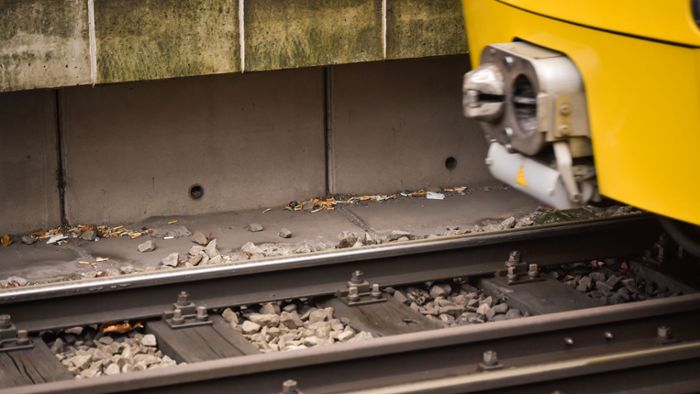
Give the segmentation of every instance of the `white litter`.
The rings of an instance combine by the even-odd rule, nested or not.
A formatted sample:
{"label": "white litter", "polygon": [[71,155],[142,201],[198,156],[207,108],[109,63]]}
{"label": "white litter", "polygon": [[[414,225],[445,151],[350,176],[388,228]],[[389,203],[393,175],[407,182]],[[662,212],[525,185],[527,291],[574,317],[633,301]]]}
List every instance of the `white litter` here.
{"label": "white litter", "polygon": [[445,198],[445,194],[436,192],[427,192],[426,197],[427,199],[438,200],[442,200]]}
{"label": "white litter", "polygon": [[56,234],[58,235],[51,236],[47,242],[47,244],[53,244],[63,240],[68,239],[68,236],[66,236],[62,234]]}

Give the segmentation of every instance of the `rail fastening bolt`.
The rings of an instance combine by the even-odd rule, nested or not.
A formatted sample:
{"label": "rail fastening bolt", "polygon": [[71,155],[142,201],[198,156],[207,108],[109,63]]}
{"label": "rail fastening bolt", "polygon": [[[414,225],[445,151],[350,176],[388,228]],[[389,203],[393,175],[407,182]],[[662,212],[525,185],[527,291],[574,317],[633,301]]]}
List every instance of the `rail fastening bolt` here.
{"label": "rail fastening bolt", "polygon": [[29,338],[27,330],[18,330],[17,333],[17,344],[22,345],[29,343]]}
{"label": "rail fastening bolt", "polygon": [[282,394],[295,394],[299,393],[297,381],[290,379],[285,381],[284,381],[282,385]]}
{"label": "rail fastening bolt", "polygon": [[185,291],[181,291],[178,295],[177,302],[177,304],[183,306],[188,304],[189,302],[189,293]]}
{"label": "rail fastening bolt", "polygon": [[490,350],[488,350],[483,353],[483,364],[489,366],[494,366],[498,364],[498,357],[497,352]]}
{"label": "rail fastening bolt", "polygon": [[206,306],[197,306],[196,309],[196,319],[202,321],[206,320],[208,317],[207,309]]}
{"label": "rail fastening bolt", "polygon": [[355,286],[350,286],[348,290],[348,300],[353,302],[359,300],[359,292],[357,287]]}
{"label": "rail fastening bolt", "polygon": [[12,323],[11,316],[8,314],[4,314],[0,315],[0,329],[6,329],[11,327]]}
{"label": "rail fastening bolt", "polygon": [[516,279],[517,281],[517,276],[515,266],[511,266],[507,268],[507,278],[509,282],[514,282]]}
{"label": "rail fastening bolt", "polygon": [[672,338],[672,332],[670,326],[664,325],[657,327],[657,338],[663,340],[667,340]]}
{"label": "rail fastening bolt", "polygon": [[354,284],[360,284],[364,282],[364,274],[363,272],[359,270],[355,270],[352,274],[350,282]]}
{"label": "rail fastening bolt", "polygon": [[508,260],[507,259],[506,266],[508,266],[515,265],[521,262],[521,254],[519,251],[515,250],[510,252]]}
{"label": "rail fastening bolt", "polygon": [[539,268],[537,264],[529,264],[528,269],[528,276],[532,279],[537,278],[539,274]]}
{"label": "rail fastening bolt", "polygon": [[184,319],[182,315],[182,310],[178,308],[173,311],[172,321],[176,323],[180,323],[184,321]]}
{"label": "rail fastening bolt", "polygon": [[380,298],[382,293],[381,292],[379,286],[379,284],[375,283],[373,285],[372,283],[371,291],[370,293],[372,297],[376,299]]}

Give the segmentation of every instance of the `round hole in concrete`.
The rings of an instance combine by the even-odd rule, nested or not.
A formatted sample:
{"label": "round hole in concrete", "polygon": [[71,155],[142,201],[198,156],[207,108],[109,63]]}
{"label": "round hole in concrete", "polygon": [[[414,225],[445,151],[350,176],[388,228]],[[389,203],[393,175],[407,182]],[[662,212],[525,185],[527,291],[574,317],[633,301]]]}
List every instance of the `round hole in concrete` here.
{"label": "round hole in concrete", "polygon": [[446,169],[450,170],[450,171],[455,169],[457,165],[457,160],[453,157],[451,156],[446,159],[444,164]]}
{"label": "round hole in concrete", "polygon": [[196,200],[201,198],[202,197],[204,193],[204,188],[200,185],[196,184],[192,186],[191,186],[189,190],[189,194],[191,198]]}

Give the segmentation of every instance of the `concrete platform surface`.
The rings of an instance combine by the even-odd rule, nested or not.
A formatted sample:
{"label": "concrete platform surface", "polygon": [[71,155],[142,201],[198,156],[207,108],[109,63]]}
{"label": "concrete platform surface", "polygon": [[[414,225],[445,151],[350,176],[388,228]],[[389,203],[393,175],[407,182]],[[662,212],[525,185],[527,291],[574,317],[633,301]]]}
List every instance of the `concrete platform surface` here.
{"label": "concrete platform surface", "polygon": [[[499,219],[526,214],[537,208],[538,203],[515,191],[502,188],[479,187],[464,195],[449,195],[443,200],[429,200],[423,197],[406,198],[385,202],[370,202],[360,206],[313,213],[306,211],[289,211],[279,206],[268,211],[260,209],[205,215],[154,217],[137,223],[125,224],[128,229],[175,229],[183,225],[192,233],[199,231],[217,240],[218,248],[222,255],[232,255],[234,260],[246,257],[239,249],[248,241],[264,247],[267,255],[284,255],[334,249],[341,233],[349,230],[361,236],[367,230],[381,232],[391,230],[408,231],[418,236],[448,234],[448,227],[469,228],[490,219]],[[124,237],[102,239],[96,242],[72,239],[64,246],[49,245],[43,240],[31,245],[25,245],[18,241],[6,248],[0,247],[0,281],[13,276],[24,278],[33,283],[39,282],[88,278],[117,275],[129,265],[135,272],[157,270],[163,258],[177,251],[183,258],[194,243],[188,237],[169,239],[158,238],[152,235],[145,235],[135,239]],[[153,240],[157,248],[153,252],[140,253],[136,246],[148,240]],[[278,233],[283,227],[289,229],[293,235],[288,239],[279,238]],[[247,226],[252,223],[262,224],[264,231],[250,232]],[[252,257],[264,257],[260,254]]]}

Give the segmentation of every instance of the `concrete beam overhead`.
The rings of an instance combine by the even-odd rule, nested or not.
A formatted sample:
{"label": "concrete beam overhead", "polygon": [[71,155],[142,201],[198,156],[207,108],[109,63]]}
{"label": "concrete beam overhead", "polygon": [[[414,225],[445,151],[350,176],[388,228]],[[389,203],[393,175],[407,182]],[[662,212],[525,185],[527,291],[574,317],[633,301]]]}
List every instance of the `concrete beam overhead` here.
{"label": "concrete beam overhead", "polygon": [[51,87],[80,85],[90,83],[89,38],[87,2],[82,0],[0,0],[0,91],[11,91]]}

